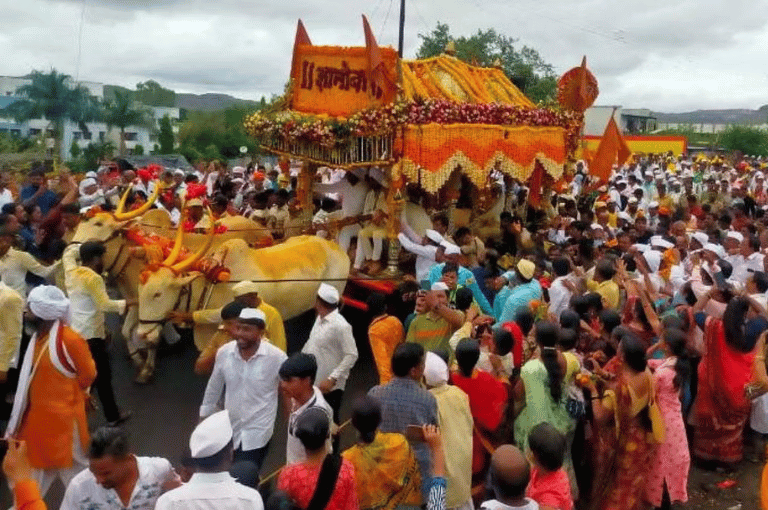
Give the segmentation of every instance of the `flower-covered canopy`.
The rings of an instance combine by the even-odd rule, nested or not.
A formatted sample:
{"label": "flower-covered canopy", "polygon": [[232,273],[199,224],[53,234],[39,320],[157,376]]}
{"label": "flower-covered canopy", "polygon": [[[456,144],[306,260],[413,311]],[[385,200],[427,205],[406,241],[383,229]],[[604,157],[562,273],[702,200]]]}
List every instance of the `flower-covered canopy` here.
{"label": "flower-covered canopy", "polygon": [[[302,158],[316,163],[346,168],[374,165],[387,166],[397,164],[404,177],[420,183],[424,190],[433,193],[438,191],[457,168],[479,186],[484,185],[489,172],[495,168],[521,181],[527,181],[538,165],[555,181],[561,177],[568,157],[576,149],[583,116],[578,112],[536,107],[499,69],[473,66],[449,55],[414,61],[392,60],[390,48],[378,48],[367,30],[365,48],[360,48],[358,60],[353,62],[351,48],[339,48],[336,57],[329,47],[322,47],[322,66],[305,38],[294,50],[294,80],[289,84],[285,104],[296,104],[297,94],[311,89],[319,107],[327,103],[326,114],[304,104],[301,112],[289,108],[269,114],[257,112],[247,118],[245,124],[249,133],[260,139],[263,148],[274,153]],[[362,93],[369,93],[368,107],[338,117],[339,108],[322,99],[326,90],[339,96],[338,88],[358,104],[365,103]],[[395,99],[384,105],[380,100],[387,95],[388,84],[396,91]],[[349,88],[354,75],[360,87]],[[386,76],[398,76],[397,84],[387,80]]]}

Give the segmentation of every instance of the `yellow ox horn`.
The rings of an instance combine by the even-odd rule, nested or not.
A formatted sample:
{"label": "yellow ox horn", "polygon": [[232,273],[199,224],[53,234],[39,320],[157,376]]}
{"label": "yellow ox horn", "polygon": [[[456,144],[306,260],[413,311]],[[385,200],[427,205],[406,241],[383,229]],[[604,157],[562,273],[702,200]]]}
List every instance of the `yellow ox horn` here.
{"label": "yellow ox horn", "polygon": [[196,252],[184,260],[177,263],[171,266],[171,269],[177,273],[181,273],[187,270],[194,265],[197,261],[201,259],[210,248],[212,244],[215,233],[216,227],[212,211],[208,209],[208,213],[211,223],[208,232],[206,240],[202,247]]}
{"label": "yellow ox horn", "polygon": [[123,212],[128,195],[133,187],[130,185],[121,198],[120,202],[117,209],[113,214],[114,218],[118,221],[127,221],[133,219],[142,215],[150,209],[158,197],[161,190],[162,186],[160,181],[156,181],[153,192],[144,204],[135,210],[127,212]]}
{"label": "yellow ox horn", "polygon": [[179,220],[176,237],[171,251],[166,259],[161,264],[165,266],[170,266],[174,264],[178,258],[181,252],[183,242],[184,226],[184,221],[182,216]]}

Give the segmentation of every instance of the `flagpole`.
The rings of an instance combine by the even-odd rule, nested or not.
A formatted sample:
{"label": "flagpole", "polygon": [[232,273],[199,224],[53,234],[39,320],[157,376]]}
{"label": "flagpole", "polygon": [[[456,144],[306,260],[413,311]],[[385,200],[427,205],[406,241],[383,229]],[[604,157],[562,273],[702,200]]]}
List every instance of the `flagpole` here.
{"label": "flagpole", "polygon": [[404,36],[405,14],[405,0],[401,0],[400,7],[400,12],[399,35],[399,40],[398,53],[400,58],[403,59],[404,41]]}

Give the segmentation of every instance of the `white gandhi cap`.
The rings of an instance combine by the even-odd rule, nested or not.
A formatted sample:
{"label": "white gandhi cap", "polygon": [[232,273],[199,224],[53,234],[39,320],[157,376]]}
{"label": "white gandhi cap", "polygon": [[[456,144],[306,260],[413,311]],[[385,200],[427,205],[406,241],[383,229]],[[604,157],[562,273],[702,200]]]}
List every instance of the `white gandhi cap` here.
{"label": "white gandhi cap", "polygon": [[232,440],[233,432],[229,416],[228,411],[224,410],[216,413],[208,417],[204,420],[196,427],[191,436],[189,443],[192,458],[205,458],[216,454],[222,450]]}
{"label": "white gandhi cap", "polygon": [[339,302],[339,294],[338,290],[334,287],[326,283],[321,283],[317,293],[317,296],[327,303],[334,305]]}

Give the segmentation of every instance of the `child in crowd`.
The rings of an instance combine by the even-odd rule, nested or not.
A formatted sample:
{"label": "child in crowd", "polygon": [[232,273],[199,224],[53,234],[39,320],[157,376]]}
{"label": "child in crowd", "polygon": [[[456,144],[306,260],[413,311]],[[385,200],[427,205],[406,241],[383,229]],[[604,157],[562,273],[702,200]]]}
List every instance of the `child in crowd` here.
{"label": "child in crowd", "polygon": [[573,503],[568,476],[563,468],[563,464],[566,445],[565,436],[549,423],[545,422],[534,427],[528,437],[528,442],[532,466],[530,480],[526,492],[526,496],[537,502],[540,507],[551,508],[562,510],[573,510]]}

